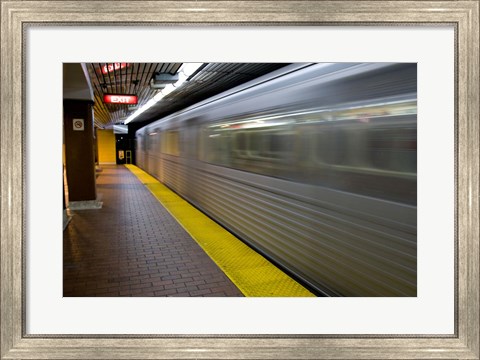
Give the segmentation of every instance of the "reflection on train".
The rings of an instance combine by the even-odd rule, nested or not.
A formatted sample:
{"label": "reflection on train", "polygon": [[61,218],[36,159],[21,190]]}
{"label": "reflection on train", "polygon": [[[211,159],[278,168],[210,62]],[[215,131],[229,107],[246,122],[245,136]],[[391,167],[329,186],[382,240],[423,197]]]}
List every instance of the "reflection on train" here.
{"label": "reflection on train", "polygon": [[137,132],[137,164],[157,178],[320,295],[335,296],[417,296],[416,198],[417,136],[416,64],[356,63],[332,63],[328,64],[293,64],[148,125]]}

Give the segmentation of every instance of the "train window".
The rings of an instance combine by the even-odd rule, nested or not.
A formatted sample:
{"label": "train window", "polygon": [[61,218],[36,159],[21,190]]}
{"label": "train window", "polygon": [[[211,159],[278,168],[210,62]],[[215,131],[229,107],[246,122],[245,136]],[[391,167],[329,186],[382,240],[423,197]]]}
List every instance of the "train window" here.
{"label": "train window", "polygon": [[234,143],[235,151],[241,154],[245,155],[248,149],[247,141],[247,133],[244,132],[240,132],[235,134],[234,139]]}
{"label": "train window", "polygon": [[261,152],[261,156],[262,156],[274,159],[287,159],[294,150],[294,138],[293,134],[277,132],[266,132],[262,137]]}
{"label": "train window", "polygon": [[290,119],[286,121],[254,119],[246,119],[215,124],[204,128],[201,135],[201,157],[203,161],[256,173],[285,178],[289,178],[292,172],[292,163],[294,148],[295,131],[293,131],[294,121]]}
{"label": "train window", "polygon": [[239,132],[234,135],[234,154],[240,157],[256,159],[260,158],[269,159],[284,159],[288,158],[289,154],[293,152],[293,140],[294,138],[293,133],[286,133],[281,131],[261,130],[263,131],[253,130],[246,132]]}
{"label": "train window", "polygon": [[162,132],[160,136],[160,147],[161,153],[166,153],[166,147],[167,149],[166,143],[166,139],[167,137],[165,132]]}
{"label": "train window", "polygon": [[248,143],[247,141],[248,151],[248,155],[252,156],[256,156],[256,157],[265,155],[265,153],[264,146],[265,148],[264,138],[260,132],[251,132],[247,134]]}
{"label": "train window", "polygon": [[146,139],[148,143],[148,150],[154,154],[158,154],[160,150],[159,147],[160,142],[159,141],[160,134],[160,130],[161,129],[157,128],[156,129],[152,129],[147,132],[147,134]]}
{"label": "train window", "polygon": [[346,159],[347,146],[346,137],[346,133],[342,129],[334,127],[325,127],[322,131],[318,132],[314,138],[316,153],[316,159],[323,163],[331,165],[340,165],[345,163]]}
{"label": "train window", "polygon": [[293,153],[294,149],[294,136],[293,132],[288,134],[275,134],[271,136],[270,147],[271,152],[277,154],[284,154]]}
{"label": "train window", "polygon": [[136,138],[136,148],[141,151],[145,151],[143,138],[143,134],[139,133],[138,134]]}
{"label": "train window", "polygon": [[161,148],[163,153],[177,156],[180,154],[179,145],[179,133],[180,132],[176,131],[168,130],[170,131],[162,132],[161,144]]}
{"label": "train window", "polygon": [[148,136],[148,131],[147,134],[144,138],[145,142],[145,148],[147,152],[153,151],[152,150],[152,148],[150,136]]}
{"label": "train window", "polygon": [[411,173],[416,173],[417,163],[417,143],[416,128],[412,127],[404,128],[397,127],[395,128],[378,128],[371,130],[369,138],[369,147],[372,166],[379,169]]}
{"label": "train window", "polygon": [[201,160],[215,164],[228,166],[230,162],[230,134],[227,132],[221,132],[209,131],[207,130],[203,132],[203,140],[201,143],[202,150],[201,155]]}

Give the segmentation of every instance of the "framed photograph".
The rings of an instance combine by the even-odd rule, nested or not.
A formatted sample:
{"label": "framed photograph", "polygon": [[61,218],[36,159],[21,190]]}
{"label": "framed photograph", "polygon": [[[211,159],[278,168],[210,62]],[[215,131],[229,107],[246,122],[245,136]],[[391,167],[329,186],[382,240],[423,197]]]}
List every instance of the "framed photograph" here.
{"label": "framed photograph", "polygon": [[[66,358],[77,359],[231,359],[235,358],[290,359],[372,359],[395,358],[442,359],[480,359],[479,244],[479,36],[480,1],[76,1],[0,1],[1,5],[1,198],[0,338],[2,359]],[[62,113],[62,63],[119,62],[392,62],[417,64],[418,111],[418,253],[416,295],[407,297],[261,298],[198,299],[194,298],[62,298],[61,169]]]}

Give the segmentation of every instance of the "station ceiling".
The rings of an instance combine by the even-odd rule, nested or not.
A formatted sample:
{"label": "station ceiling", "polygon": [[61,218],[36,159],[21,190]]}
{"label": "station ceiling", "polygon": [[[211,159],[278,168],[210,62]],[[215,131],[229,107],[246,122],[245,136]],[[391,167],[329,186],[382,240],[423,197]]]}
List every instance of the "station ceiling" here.
{"label": "station ceiling", "polygon": [[[121,124],[132,114],[156,95],[161,90],[152,88],[150,84],[152,77],[157,73],[169,74],[173,75],[177,73],[183,64],[179,63],[87,63],[86,65],[93,89],[95,99],[94,110],[95,125],[100,128],[110,128],[114,125]],[[229,89],[287,65],[283,63],[203,63],[179,88],[167,95],[163,99],[134,119],[132,123],[138,126],[143,125],[187,107]],[[126,94],[138,96],[138,103],[136,107],[124,104],[110,104],[104,103],[103,98],[105,94]]]}

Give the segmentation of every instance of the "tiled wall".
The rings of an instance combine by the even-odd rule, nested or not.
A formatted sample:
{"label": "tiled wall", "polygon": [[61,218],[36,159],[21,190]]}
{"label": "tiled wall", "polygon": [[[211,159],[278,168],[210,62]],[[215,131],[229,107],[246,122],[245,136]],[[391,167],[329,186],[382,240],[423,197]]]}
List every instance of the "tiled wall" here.
{"label": "tiled wall", "polygon": [[115,136],[112,130],[105,130],[97,129],[98,145],[98,160],[100,164],[116,164],[116,157],[115,150],[116,152],[115,143]]}

